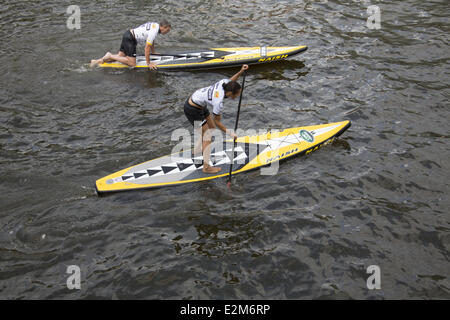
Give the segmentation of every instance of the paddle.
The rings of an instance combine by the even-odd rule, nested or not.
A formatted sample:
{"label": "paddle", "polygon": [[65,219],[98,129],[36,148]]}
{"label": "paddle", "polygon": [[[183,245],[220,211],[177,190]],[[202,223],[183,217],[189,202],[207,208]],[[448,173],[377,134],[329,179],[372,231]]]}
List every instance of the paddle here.
{"label": "paddle", "polygon": [[206,60],[210,59],[223,58],[221,57],[216,57],[215,54],[211,57],[204,53],[200,53],[200,55],[191,53],[181,54],[167,54],[161,53],[163,54],[150,54],[150,56],[165,56],[178,57],[193,58],[193,57],[197,58],[201,58]]}
{"label": "paddle", "polygon": [[[236,133],[237,128],[239,119],[242,97],[244,89],[246,73],[246,69],[243,74],[242,86],[239,100],[238,108],[235,125],[234,132]],[[228,185],[229,188],[231,185],[231,180],[233,164],[234,156],[234,151],[236,144],[236,140],[234,140],[233,143],[232,151],[231,156],[231,160],[229,173],[227,185]]]}

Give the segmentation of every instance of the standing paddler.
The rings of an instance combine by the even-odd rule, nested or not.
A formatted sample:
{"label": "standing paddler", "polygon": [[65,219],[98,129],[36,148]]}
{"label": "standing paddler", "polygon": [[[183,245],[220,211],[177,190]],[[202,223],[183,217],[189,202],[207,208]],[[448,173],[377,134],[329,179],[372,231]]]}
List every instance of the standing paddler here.
{"label": "standing paddler", "polygon": [[[194,127],[195,130],[201,130],[201,139],[194,149],[194,154],[199,152],[200,145],[203,156],[203,167],[202,171],[205,173],[218,173],[222,168],[209,165],[210,155],[211,134],[208,130],[216,128],[229,135],[234,139],[238,138],[232,130],[227,129],[221,120],[221,115],[223,107],[223,100],[227,98],[236,99],[241,94],[241,86],[237,81],[244,71],[248,69],[248,65],[243,65],[240,71],[234,75],[229,79],[223,79],[208,87],[199,89],[192,94],[186,101],[184,105],[184,112],[187,118],[193,126],[199,124],[199,127]],[[208,108],[212,109],[213,116],[212,118]]]}

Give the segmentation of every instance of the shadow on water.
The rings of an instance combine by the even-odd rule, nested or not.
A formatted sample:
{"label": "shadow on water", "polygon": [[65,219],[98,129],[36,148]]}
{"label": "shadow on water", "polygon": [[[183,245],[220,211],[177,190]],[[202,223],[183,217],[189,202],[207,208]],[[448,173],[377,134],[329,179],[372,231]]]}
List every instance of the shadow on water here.
{"label": "shadow on water", "polygon": [[[303,61],[293,60],[282,60],[268,63],[252,65],[249,66],[249,73],[257,75],[257,79],[262,79],[279,80],[279,77],[286,71],[292,71],[299,70],[305,68],[305,65]],[[216,73],[227,77],[231,76],[239,71],[241,66],[234,66],[234,67],[211,69],[201,70],[194,70],[177,72],[173,71],[164,71],[164,73],[172,75],[179,75],[187,77],[193,74],[205,74]],[[309,73],[306,71],[297,73],[300,76],[304,76]],[[275,74],[276,74],[275,78],[270,78]]]}
{"label": "shadow on water", "polygon": [[194,224],[197,235],[196,239],[191,242],[190,246],[195,248],[197,253],[210,257],[222,257],[239,252],[245,246],[247,242],[252,241],[260,229],[262,228],[257,221],[256,217],[247,215],[233,216],[216,216],[201,216],[199,222]]}
{"label": "shadow on water", "polygon": [[135,69],[131,68],[119,69],[108,69],[94,69],[92,70],[100,72],[105,76],[104,80],[114,80],[118,84],[123,86],[127,85],[131,85],[140,87],[151,88],[163,88],[167,86],[166,77],[167,79],[167,74],[163,72],[144,69]]}
{"label": "shadow on water", "polygon": [[331,146],[339,148],[343,148],[342,149],[347,151],[351,151],[351,147],[350,143],[346,140],[342,138],[337,138],[335,139],[334,139],[331,145]]}
{"label": "shadow on water", "polygon": [[303,61],[293,60],[283,60],[281,61],[276,61],[271,63],[265,64],[260,64],[252,66],[251,67],[254,73],[258,75],[255,78],[255,80],[288,80],[290,79],[284,76],[285,72],[294,72],[300,77],[306,76],[310,72],[306,70],[300,71],[306,67]]}

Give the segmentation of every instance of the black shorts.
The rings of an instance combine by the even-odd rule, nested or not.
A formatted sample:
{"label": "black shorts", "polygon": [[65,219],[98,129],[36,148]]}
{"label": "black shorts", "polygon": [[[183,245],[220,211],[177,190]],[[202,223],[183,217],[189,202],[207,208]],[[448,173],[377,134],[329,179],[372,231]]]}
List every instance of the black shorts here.
{"label": "black shorts", "polygon": [[131,30],[127,30],[124,34],[122,40],[120,51],[124,52],[127,56],[136,58],[136,53],[137,41],[133,35],[130,31]]}
{"label": "black shorts", "polygon": [[189,103],[189,98],[185,101],[184,108],[184,112],[187,118],[192,125],[194,125],[194,122],[197,121],[201,122],[201,126],[202,126],[207,123],[206,122],[206,118],[210,115],[210,113],[206,106],[202,109],[192,106]]}

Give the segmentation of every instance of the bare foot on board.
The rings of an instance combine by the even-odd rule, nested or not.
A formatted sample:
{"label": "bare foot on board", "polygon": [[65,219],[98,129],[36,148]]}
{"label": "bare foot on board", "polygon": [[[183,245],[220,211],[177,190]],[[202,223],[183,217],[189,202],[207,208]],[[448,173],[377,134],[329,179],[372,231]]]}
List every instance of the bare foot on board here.
{"label": "bare foot on board", "polygon": [[221,169],[220,167],[216,167],[209,166],[205,167],[201,170],[205,173],[210,173],[208,174],[217,173],[222,170]]}
{"label": "bare foot on board", "polygon": [[98,65],[102,62],[102,59],[98,59],[98,60],[93,59],[92,61],[91,59],[90,66],[92,68]]}

